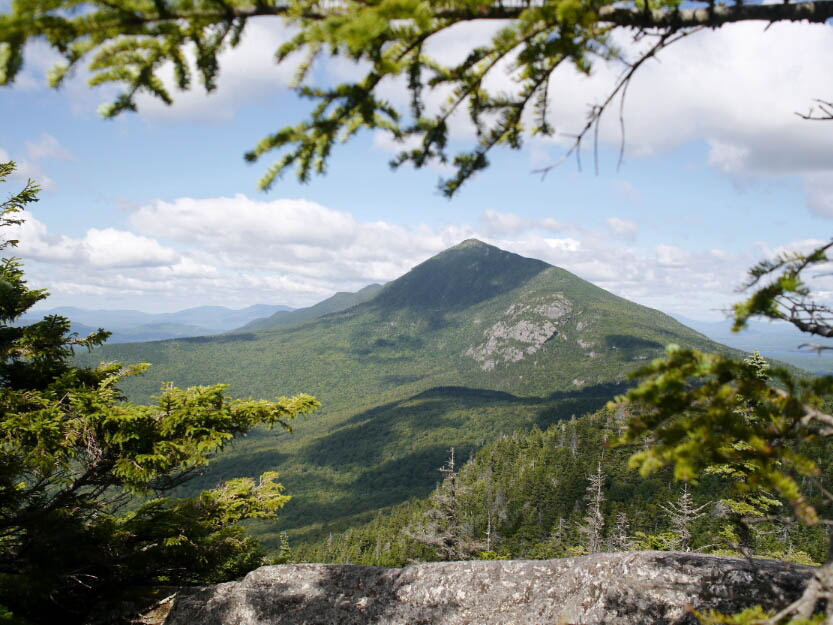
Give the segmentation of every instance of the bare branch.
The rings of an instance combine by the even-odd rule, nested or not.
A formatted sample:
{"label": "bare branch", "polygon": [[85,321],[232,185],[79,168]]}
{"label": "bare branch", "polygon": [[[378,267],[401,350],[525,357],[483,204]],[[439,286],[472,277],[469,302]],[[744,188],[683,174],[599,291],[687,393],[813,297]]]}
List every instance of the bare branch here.
{"label": "bare branch", "polygon": [[627,70],[620,76],[615,85],[606,98],[601,104],[591,106],[585,126],[575,135],[575,139],[571,146],[559,160],[543,168],[535,169],[532,173],[541,174],[542,178],[550,171],[560,165],[575,153],[578,160],[580,158],[581,143],[589,131],[594,131],[594,161],[597,174],[598,170],[597,154],[598,128],[603,114],[619,94],[620,98],[620,125],[622,129],[622,143],[620,147],[619,163],[622,162],[624,151],[624,136],[623,117],[624,101],[629,83],[639,68],[648,60],[654,57],[663,49],[681,39],[701,30],[701,27],[678,32],[669,32],[661,35],[658,41],[636,61],[628,66]]}
{"label": "bare branch", "polygon": [[[805,120],[816,121],[829,121],[833,120],[833,102],[817,99],[815,98],[816,106],[809,109],[808,113],[804,114],[796,112],[795,114]],[[816,107],[819,112],[816,112]]]}

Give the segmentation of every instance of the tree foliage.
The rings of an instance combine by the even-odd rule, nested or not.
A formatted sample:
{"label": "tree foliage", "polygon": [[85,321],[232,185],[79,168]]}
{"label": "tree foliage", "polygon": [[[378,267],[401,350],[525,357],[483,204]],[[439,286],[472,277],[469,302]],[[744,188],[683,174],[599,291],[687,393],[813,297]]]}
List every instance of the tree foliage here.
{"label": "tree foliage", "polygon": [[[70,358],[75,348],[100,344],[109,334],[102,330],[84,338],[69,333],[69,320],[53,315],[28,326],[16,326],[15,320],[48,293],[27,286],[19,259],[4,258],[0,267],[0,567],[0,604],[17,618],[36,623],[79,622],[99,599],[115,600],[139,586],[220,581],[240,574],[259,564],[262,553],[237,523],[246,518],[273,518],[288,499],[273,472],[256,479],[231,479],[191,499],[172,499],[165,494],[189,479],[229,442],[261,424],[289,429],[291,420],[314,409],[319,403],[307,394],[272,401],[232,400],[224,396],[224,384],[182,390],[166,384],[153,405],[139,406],[124,401],[116,384],[126,376],[140,373],[147,365],[127,367],[112,362],[93,369],[73,366]],[[0,205],[0,226],[20,225],[26,205],[37,200],[37,186],[31,182]],[[14,163],[0,164],[0,182],[14,170]],[[0,249],[16,246],[17,240],[3,239]]]}
{"label": "tree foliage", "polygon": [[[745,1],[713,1],[703,8],[690,8],[680,0],[444,0],[440,2],[414,0],[15,0],[0,20],[0,84],[11,84],[22,68],[26,43],[42,38],[65,59],[49,74],[49,83],[58,87],[72,70],[85,62],[92,73],[90,85],[116,83],[124,90],[100,112],[108,118],[137,107],[136,96],[145,93],[172,104],[171,88],[190,89],[195,73],[209,92],[216,87],[222,51],[239,43],[250,19],[280,15],[295,35],[275,52],[278,63],[301,57],[294,85],[299,96],[315,103],[309,118],[273,131],[245,155],[250,161],[275,151],[280,155],[259,182],[266,189],[286,170],[295,167],[302,182],[325,170],[334,146],[364,129],[382,131],[407,144],[390,165],[397,167],[406,163],[421,167],[432,162],[452,163],[456,173],[440,183],[444,194],[453,195],[464,181],[488,165],[488,153],[497,144],[519,149],[528,134],[554,135],[560,120],[549,119],[548,102],[559,95],[551,81],[561,67],[571,66],[588,75],[595,61],[616,61],[623,71],[603,102],[591,106],[585,126],[575,130],[574,152],[617,96],[624,96],[629,81],[640,66],[667,45],[698,30],[746,20],[823,22],[833,15],[833,0],[770,4]],[[490,19],[496,24],[490,43],[472,49],[463,61],[451,64],[433,52],[432,39],[455,26]],[[364,75],[357,80],[329,86],[317,85],[310,77],[314,60],[325,55],[344,57],[362,63]],[[456,113],[466,113],[477,134],[475,146],[451,154],[449,124]],[[627,28],[651,44],[630,57],[614,43],[613,32]],[[383,97],[381,87],[392,80],[403,81],[410,93],[410,106],[398,106]],[[506,92],[488,88],[489,77],[502,70],[510,75],[514,87]],[[428,106],[425,93],[439,90],[447,97],[439,109]],[[162,69],[172,65],[175,85],[164,83]]]}
{"label": "tree foliage", "polygon": [[[460,557],[530,559],[562,558],[589,552],[591,547],[585,529],[589,515],[597,526],[603,551],[679,549],[684,535],[663,507],[679,499],[681,488],[674,483],[670,466],[640,480],[628,467],[628,458],[643,445],[606,448],[605,441],[614,438],[628,416],[604,409],[575,419],[567,418],[543,430],[533,427],[500,437],[480,449],[458,470],[455,515],[465,523],[465,539],[488,543],[488,552],[470,552]],[[298,543],[293,552],[295,560],[317,562],[321,561],[399,567],[414,561],[439,561],[445,556],[435,547],[419,541],[412,528],[423,526],[436,507],[436,497],[447,494],[447,484],[439,484],[433,495],[394,506],[357,527],[330,534],[316,543]],[[827,545],[824,527],[794,524],[784,514],[756,525],[760,530],[751,534],[745,554],[756,558],[774,558],[807,563],[824,561]],[[684,515],[690,551],[741,556],[733,541],[724,540],[725,518],[713,503],[705,517],[693,510],[732,496],[732,479],[720,474],[706,474],[698,485],[688,485],[691,510]],[[833,457],[833,441],[818,441],[804,448],[804,453],[822,463]],[[824,517],[830,515],[831,507],[818,492],[811,492],[810,501]],[[598,478],[600,467],[604,480],[599,493],[587,477]],[[829,489],[832,472],[821,475],[822,485]]]}
{"label": "tree foliage", "polygon": [[[808,500],[808,490],[819,490],[828,502],[833,501],[830,491],[819,485],[820,467],[799,445],[833,436],[833,416],[826,411],[833,393],[833,375],[800,380],[781,368],[764,368],[758,358],[737,359],[669,346],[667,359],[658,359],[634,374],[644,381],[622,399],[640,407],[639,416],[630,420],[619,442],[646,442],[645,449],[633,455],[630,463],[646,475],[666,466],[673,466],[675,479],[696,483],[706,471],[734,475],[734,491],[741,497],[728,499],[729,507],[759,519],[780,503],[768,494],[774,492],[791,505],[795,517],[806,524],[820,523],[818,511]],[[747,286],[756,288],[748,298],[735,306],[735,327],[742,327],[751,316],[760,316],[790,322],[802,331],[825,337],[833,334],[827,307],[816,303],[802,273],[829,262],[826,252],[832,244],[828,243],[806,254],[793,253],[760,263],[751,269]],[[833,539],[825,563],[810,582],[802,598],[768,620],[773,624],[788,618],[807,619],[822,605],[827,623],[833,622]]]}
{"label": "tree foliage", "polygon": [[405,531],[407,537],[436,552],[442,561],[452,561],[470,559],[476,552],[485,550],[487,545],[473,538],[471,524],[466,522],[460,503],[461,493],[457,482],[458,474],[455,469],[454,448],[451,448],[449,460],[439,471],[445,476],[442,483],[430,496],[430,505],[416,526]]}

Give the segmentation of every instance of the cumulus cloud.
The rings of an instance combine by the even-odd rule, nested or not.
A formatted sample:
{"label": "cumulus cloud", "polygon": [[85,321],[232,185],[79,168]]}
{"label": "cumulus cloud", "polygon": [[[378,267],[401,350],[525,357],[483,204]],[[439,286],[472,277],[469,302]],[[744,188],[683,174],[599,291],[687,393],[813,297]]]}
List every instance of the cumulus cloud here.
{"label": "cumulus cloud", "polygon": [[100,230],[93,228],[88,231],[83,242],[83,249],[91,265],[105,267],[143,267],[164,266],[174,264],[180,256],[173,250],[162,246],[155,240],[129,232],[108,228]]}
{"label": "cumulus cloud", "polygon": [[480,225],[482,232],[490,236],[504,236],[526,231],[535,230],[552,233],[558,233],[570,230],[581,231],[579,227],[573,224],[563,223],[551,217],[539,218],[532,218],[524,217],[512,212],[504,212],[488,209],[480,215]]}
{"label": "cumulus cloud", "polygon": [[10,229],[9,237],[20,239],[18,251],[21,256],[46,263],[69,264],[80,267],[99,268],[117,268],[126,267],[145,268],[172,264],[179,260],[179,254],[150,238],[111,228],[88,230],[84,238],[76,238],[49,233],[45,225],[30,214],[24,214],[24,224]]}
{"label": "cumulus cloud", "polygon": [[[625,104],[626,156],[658,153],[694,141],[706,141],[708,165],[739,181],[798,175],[806,182],[808,206],[817,213],[827,214],[818,208],[827,189],[824,181],[833,178],[833,132],[820,132],[818,125],[800,119],[794,112],[807,110],[813,99],[833,92],[833,81],[821,59],[833,52],[833,30],[828,25],[774,24],[745,23],[703,32],[676,43],[640,69],[630,86]],[[575,107],[576,99],[596,103],[615,78],[615,67],[599,64],[591,80],[566,75],[561,93],[574,92],[575,97],[554,99],[553,113],[570,127],[580,127],[582,119]],[[609,113],[599,129],[602,141],[615,146],[621,139],[617,116]],[[622,40],[623,47],[632,54],[636,52],[635,44]]]}
{"label": "cumulus cloud", "polygon": [[380,221],[360,223],[349,213],[334,210],[306,200],[283,199],[271,201],[259,201],[239,195],[229,198],[195,199],[182,197],[173,202],[159,201],[141,208],[130,216],[131,226],[144,234],[170,240],[190,249],[205,262],[219,259],[228,268],[250,272],[254,268],[263,273],[303,276],[309,283],[318,285],[315,291],[322,294],[339,282],[359,286],[374,281],[386,281],[410,268],[410,263],[455,243],[468,232],[451,225],[437,232],[424,227],[409,228]]}
{"label": "cumulus cloud", "polygon": [[28,179],[37,180],[42,189],[49,191],[55,189],[55,183],[43,170],[38,163],[26,158],[18,159],[13,159],[7,150],[0,146],[0,162],[6,162],[14,160],[16,164],[16,170],[11,174],[10,179],[20,183],[25,183]]}
{"label": "cumulus cloud", "polygon": [[[307,306],[340,291],[358,289],[370,283],[393,280],[431,256],[472,236],[511,251],[557,265],[621,296],[666,310],[697,317],[704,305],[723,309],[738,298],[734,290],[743,280],[746,269],[758,259],[779,251],[759,247],[746,253],[731,253],[718,249],[695,251],[667,243],[639,250],[618,234],[635,231],[636,224],[614,217],[598,232],[547,219],[522,218],[512,213],[484,212],[476,225],[397,225],[382,221],[360,221],[348,213],[303,200],[254,200],[241,195],[230,198],[180,198],[171,202],[158,201],[141,207],[130,216],[128,229],[91,229],[78,238],[51,232],[31,214],[16,234],[32,285],[48,288],[62,302],[109,307],[120,305],[174,309],[202,303],[242,306],[262,302]],[[698,292],[696,303],[687,296]],[[797,242],[806,247],[813,242]]]}
{"label": "cumulus cloud", "polygon": [[690,263],[692,259],[685,251],[677,246],[665,244],[656,245],[656,260],[661,267],[683,267]]}

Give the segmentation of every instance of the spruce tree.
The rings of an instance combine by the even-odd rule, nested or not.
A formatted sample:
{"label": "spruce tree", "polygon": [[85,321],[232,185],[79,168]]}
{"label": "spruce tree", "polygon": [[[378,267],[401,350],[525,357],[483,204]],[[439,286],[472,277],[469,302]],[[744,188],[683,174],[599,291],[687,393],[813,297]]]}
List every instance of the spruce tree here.
{"label": "spruce tree", "polygon": [[419,523],[405,532],[406,536],[435,551],[439,559],[445,561],[470,560],[476,553],[485,549],[485,544],[473,537],[470,528],[464,523],[459,499],[460,495],[457,480],[458,474],[455,468],[454,448],[451,448],[449,459],[439,471],[445,476],[443,482],[430,496],[430,506]]}
{"label": "spruce tree", "polygon": [[[810,499],[810,490],[819,490],[828,508],[833,502],[830,492],[819,484],[820,467],[804,450],[816,440],[833,438],[833,417],[825,408],[833,397],[833,375],[800,379],[784,368],[766,367],[758,356],[744,360],[672,346],[667,349],[667,358],[656,360],[634,374],[644,381],[621,399],[636,408],[619,442],[644,443],[646,448],[632,456],[631,465],[648,474],[670,465],[676,479],[694,483],[715,466],[735,473],[733,504],[753,517],[779,505],[779,498],[789,505],[796,519],[808,525],[820,524],[819,508]],[[803,273],[831,262],[828,256],[832,241],[806,253],[786,253],[752,267],[746,287],[754,292],[734,307],[736,330],[756,316],[787,322],[811,336],[833,338],[833,308],[815,301]],[[811,579],[800,598],[764,622],[773,625],[809,618],[821,609],[827,624],[833,624],[833,535],[828,536],[828,557]]]}
{"label": "spruce tree", "polygon": [[[46,291],[28,288],[20,260],[9,256],[0,262],[0,563],[0,616],[23,624],[82,623],[95,605],[105,599],[113,603],[143,587],[224,581],[260,565],[262,553],[238,523],[246,518],[273,518],[288,499],[274,472],[255,478],[231,479],[191,499],[172,499],[169,492],[189,479],[231,440],[261,424],[289,429],[291,420],[314,409],[319,403],[308,394],[272,401],[230,400],[223,385],[179,389],[167,384],[151,406],[130,405],[119,392],[118,381],[141,372],[147,365],[104,364],[95,369],[76,367],[72,361],[73,350],[100,344],[108,335],[103,329],[83,338],[69,332],[70,320],[53,314],[31,325],[18,325],[18,317],[47,296]],[[0,226],[4,233],[23,222],[23,210],[37,199],[38,186],[31,182],[0,205]],[[0,183],[14,171],[14,163],[0,163]],[[16,246],[17,240],[2,237],[0,250]]]}

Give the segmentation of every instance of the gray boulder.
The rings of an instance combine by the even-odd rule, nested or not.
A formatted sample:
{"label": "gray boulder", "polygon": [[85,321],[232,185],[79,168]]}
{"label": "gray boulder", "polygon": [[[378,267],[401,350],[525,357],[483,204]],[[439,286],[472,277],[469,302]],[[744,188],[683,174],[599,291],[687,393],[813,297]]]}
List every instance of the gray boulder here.
{"label": "gray boulder", "polygon": [[814,569],[776,561],[742,559],[673,552],[625,552],[546,561],[473,561],[421,564],[398,569],[350,565],[303,564],[262,567],[240,581],[178,591],[164,625],[496,625],[624,625],[697,623],[690,609],[736,611],[757,603],[773,607],[797,598]]}

